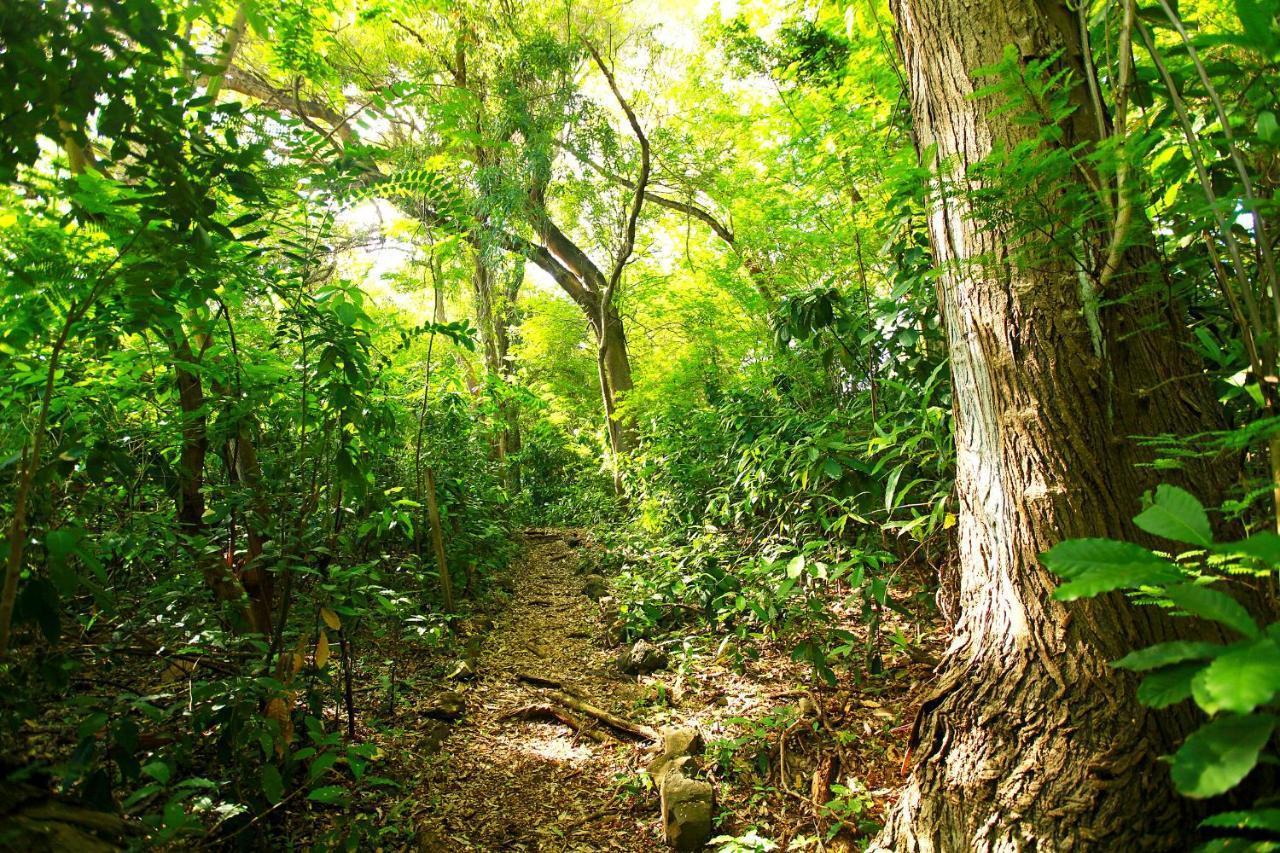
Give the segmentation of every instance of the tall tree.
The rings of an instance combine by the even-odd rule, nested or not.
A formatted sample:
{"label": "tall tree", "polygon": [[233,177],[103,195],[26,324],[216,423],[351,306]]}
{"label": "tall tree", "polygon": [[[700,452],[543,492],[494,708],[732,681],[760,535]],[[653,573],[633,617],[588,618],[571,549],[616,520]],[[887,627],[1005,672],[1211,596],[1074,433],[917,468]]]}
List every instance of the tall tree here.
{"label": "tall tree", "polygon": [[[960,614],[936,691],[925,700],[913,728],[914,771],[878,844],[897,850],[1168,849],[1177,845],[1187,816],[1158,759],[1187,730],[1189,712],[1153,712],[1137,705],[1133,683],[1108,665],[1128,649],[1173,636],[1175,625],[1156,608],[1134,606],[1118,595],[1064,605],[1050,597],[1054,586],[1038,555],[1065,537],[1136,537],[1129,521],[1155,477],[1133,435],[1191,434],[1218,425],[1218,406],[1181,343],[1182,318],[1147,285],[1157,273],[1135,220],[1116,269],[1105,271],[1111,238],[1104,226],[1075,233],[1076,252],[1050,237],[1021,229],[1014,216],[995,226],[978,211],[983,159],[1035,139],[1049,152],[1088,151],[1109,126],[1106,115],[1085,86],[1088,56],[1076,14],[1055,0],[893,0],[920,153],[935,152],[939,169],[931,199],[930,229],[952,365],[958,463]],[[1056,57],[1051,70],[1065,70],[1071,109],[1047,118],[1059,131],[1037,137],[1042,128],[1001,106],[980,70],[1000,64],[1008,45],[1017,51],[1016,66],[1032,74],[1037,63]],[[1080,161],[1072,178],[1089,187],[1107,183]],[[1213,494],[1216,476],[1205,470],[1188,474],[1202,493]],[[1041,194],[1047,209],[1064,202],[1056,189]]]}

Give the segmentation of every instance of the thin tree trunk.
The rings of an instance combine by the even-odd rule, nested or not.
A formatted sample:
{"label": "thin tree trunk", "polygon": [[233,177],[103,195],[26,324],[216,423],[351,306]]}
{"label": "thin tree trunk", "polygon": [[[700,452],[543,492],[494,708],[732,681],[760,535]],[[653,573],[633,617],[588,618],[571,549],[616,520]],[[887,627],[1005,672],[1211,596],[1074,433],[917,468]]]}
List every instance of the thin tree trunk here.
{"label": "thin tree trunk", "polygon": [[188,541],[188,548],[197,567],[218,600],[237,603],[244,626],[258,631],[253,610],[244,606],[244,588],[235,575],[231,554],[224,560],[218,560],[200,544],[205,532],[204,468],[208,450],[207,415],[201,378],[193,369],[197,360],[183,331],[165,333],[171,353],[182,423],[182,440],[178,470],[177,520],[180,532]]}
{"label": "thin tree trunk", "polygon": [[615,310],[609,310],[603,335],[598,331],[599,323],[592,325],[597,330],[598,348],[598,360],[601,390],[611,448],[615,454],[629,451],[635,447],[637,439],[634,421],[629,415],[618,415],[617,406],[621,397],[634,388],[631,368],[622,318]]}
{"label": "thin tree trunk", "polygon": [[263,555],[271,518],[264,487],[264,479],[252,435],[251,423],[246,415],[236,426],[236,434],[228,442],[228,476],[231,481],[243,484],[249,490],[250,506],[246,525],[247,551],[241,573],[241,581],[250,602],[255,629],[267,635],[272,633],[272,613],[274,606],[274,575],[265,564]]}
{"label": "thin tree trunk", "polygon": [[[453,588],[443,538],[443,531],[437,503],[435,472],[433,466],[423,464],[423,447],[429,411],[432,369],[432,356],[436,332],[433,327],[429,337],[424,368],[422,405],[419,412],[415,443],[416,494],[419,501],[425,501],[434,554],[438,566],[442,599],[445,612],[452,612],[454,608]],[[437,325],[444,322],[444,300],[440,277],[434,256],[429,259],[433,276],[434,305],[432,322]],[[421,523],[415,527],[415,550],[422,559]]]}
{"label": "thin tree trunk", "polygon": [[[481,334],[486,370],[503,384],[511,382],[507,359],[509,352],[510,337],[507,327],[510,311],[510,304],[497,305],[494,283],[494,275],[484,256],[480,239],[473,235],[471,239],[474,263],[473,276],[477,322]],[[518,409],[514,401],[500,398],[498,402],[499,419],[501,424],[494,450],[496,459],[502,467],[505,487],[513,493],[520,490],[520,474],[518,461],[510,458],[519,452],[521,444],[519,429]]]}
{"label": "thin tree trunk", "polygon": [[[1143,295],[1103,306],[1088,281],[1093,274],[1053,247],[1022,242],[975,220],[963,194],[937,188],[929,222],[952,366],[956,426],[960,613],[936,690],[924,703],[913,727],[914,771],[875,848],[918,851],[1175,849],[1186,839],[1187,802],[1174,794],[1160,758],[1192,723],[1189,710],[1151,711],[1137,704],[1132,681],[1107,663],[1132,648],[1172,637],[1175,625],[1156,608],[1133,606],[1119,595],[1065,604],[1050,598],[1054,584],[1038,555],[1064,538],[1084,536],[1136,537],[1131,522],[1143,491],[1160,479],[1131,435],[1189,434],[1218,426],[1218,409],[1206,382],[1175,378],[1197,373],[1179,340],[1184,328],[1175,310]],[[1005,45],[1015,45],[1025,59],[1062,53],[1062,61],[1078,67],[1083,48],[1067,7],[1044,0],[894,0],[920,151],[936,146],[937,162],[954,162],[961,189],[973,188],[967,171],[997,144],[1012,145],[1035,132],[972,95],[982,84],[972,71],[999,62]],[[1082,89],[1066,130],[1067,144],[1096,139],[1098,118]],[[1146,279],[1143,251],[1128,251],[1113,287],[1137,295]],[[1220,464],[1216,475],[1203,470],[1185,475],[1211,501],[1233,466]],[[1093,260],[1104,255],[1105,235],[1081,238]]]}
{"label": "thin tree trunk", "polygon": [[425,470],[425,494],[431,531],[433,549],[439,571],[441,589],[444,609],[446,613],[454,612],[454,598],[452,582],[443,541],[443,529],[436,496],[437,487],[433,467],[427,466]]}

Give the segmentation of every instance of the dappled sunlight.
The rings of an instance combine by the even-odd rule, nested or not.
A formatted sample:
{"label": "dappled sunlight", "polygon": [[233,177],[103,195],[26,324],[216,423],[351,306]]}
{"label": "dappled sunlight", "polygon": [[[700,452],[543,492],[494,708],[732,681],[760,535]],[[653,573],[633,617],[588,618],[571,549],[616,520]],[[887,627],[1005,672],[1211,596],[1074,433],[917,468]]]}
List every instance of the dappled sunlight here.
{"label": "dappled sunlight", "polygon": [[522,726],[521,728],[527,736],[508,741],[505,745],[515,755],[548,761],[554,764],[574,766],[590,760],[592,756],[591,750],[568,736],[556,731],[549,726]]}

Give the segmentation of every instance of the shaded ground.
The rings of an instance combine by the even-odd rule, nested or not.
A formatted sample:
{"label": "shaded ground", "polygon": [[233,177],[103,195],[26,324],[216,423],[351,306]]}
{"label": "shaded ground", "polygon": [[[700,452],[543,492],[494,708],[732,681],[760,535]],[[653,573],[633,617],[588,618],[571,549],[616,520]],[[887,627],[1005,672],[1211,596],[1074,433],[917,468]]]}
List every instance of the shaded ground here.
{"label": "shaded ground", "polygon": [[[930,680],[939,637],[912,637],[913,627],[934,622],[886,611],[882,631],[912,638],[906,649],[884,641],[884,673],[871,679],[857,666],[840,666],[837,688],[825,687],[807,664],[791,660],[797,637],[774,639],[766,633],[731,639],[692,617],[652,640],[667,652],[668,666],[645,676],[623,675],[616,662],[622,647],[606,635],[618,605],[584,596],[587,574],[606,561],[581,531],[527,531],[524,554],[447,637],[427,634],[435,623],[407,624],[394,632],[357,634],[354,694],[356,744],[373,748],[378,758],[363,782],[353,780],[345,765],[334,766],[319,780],[296,779],[281,802],[202,836],[198,824],[169,845],[175,849],[357,849],[441,851],[647,851],[663,849],[657,794],[645,771],[654,752],[652,738],[615,731],[564,705],[585,702],[642,726],[697,726],[707,744],[696,768],[716,787],[716,835],[768,838],[782,850],[832,851],[853,849],[874,830],[902,777],[909,726]],[[81,670],[77,690],[168,699],[188,690],[195,663],[179,669],[151,649],[110,657]],[[70,760],[78,736],[52,705],[0,741],[0,767],[48,767]],[[0,822],[40,814],[43,834],[69,831],[85,819],[77,804],[53,799],[53,781],[33,776],[33,784],[0,795]],[[115,821],[104,836],[119,844],[143,831],[136,815],[160,808],[159,792],[123,810],[125,820],[91,811],[90,818]],[[850,590],[831,589],[840,624],[861,648],[867,636]],[[176,714],[147,727],[142,751],[180,736],[187,720]],[[335,673],[323,711],[328,737],[339,738],[346,722]],[[347,795],[321,803],[306,795],[316,785],[343,786]],[[211,736],[190,766],[217,766]],[[891,594],[905,603],[914,591],[907,585]],[[200,666],[232,668],[227,662],[201,660]],[[559,681],[569,699],[544,685]]]}

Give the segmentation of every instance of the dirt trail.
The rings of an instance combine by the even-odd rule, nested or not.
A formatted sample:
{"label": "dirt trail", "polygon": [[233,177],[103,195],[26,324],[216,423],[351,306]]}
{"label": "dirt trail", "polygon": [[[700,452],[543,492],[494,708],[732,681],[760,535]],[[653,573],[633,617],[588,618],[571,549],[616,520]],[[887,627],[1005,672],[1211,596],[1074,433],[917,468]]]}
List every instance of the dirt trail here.
{"label": "dirt trail", "polygon": [[654,810],[643,801],[625,805],[616,797],[618,774],[634,774],[643,760],[642,744],[630,739],[601,736],[607,729],[580,734],[562,722],[511,718],[511,711],[551,703],[550,692],[518,680],[521,672],[563,682],[592,704],[628,718],[639,686],[614,667],[615,654],[598,644],[597,605],[581,593],[583,580],[578,571],[580,549],[571,546],[568,532],[530,532],[527,556],[514,569],[514,596],[485,637],[476,660],[476,679],[463,688],[467,710],[442,743],[442,762],[424,792],[425,812],[419,815],[420,850],[643,851],[663,849],[656,834]]}

